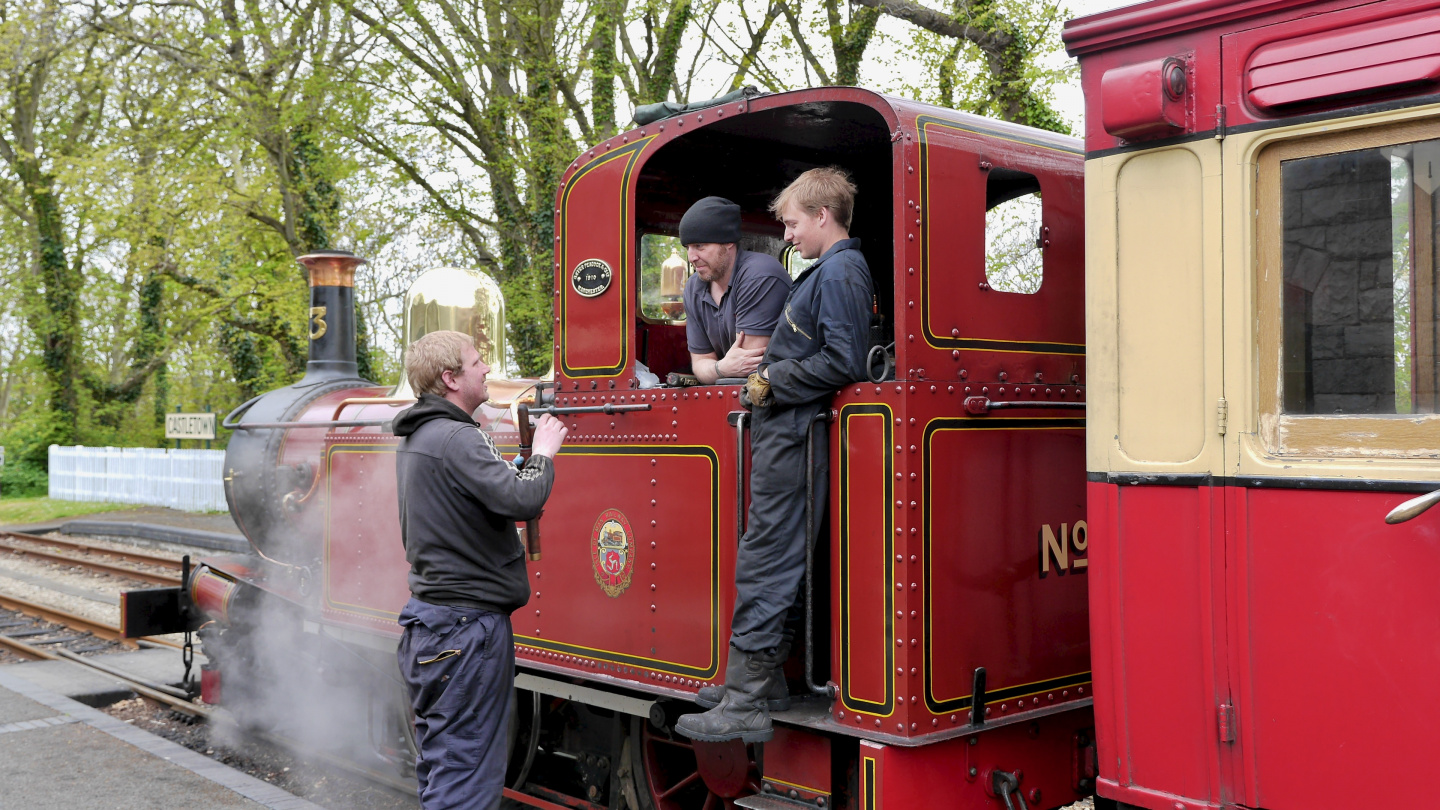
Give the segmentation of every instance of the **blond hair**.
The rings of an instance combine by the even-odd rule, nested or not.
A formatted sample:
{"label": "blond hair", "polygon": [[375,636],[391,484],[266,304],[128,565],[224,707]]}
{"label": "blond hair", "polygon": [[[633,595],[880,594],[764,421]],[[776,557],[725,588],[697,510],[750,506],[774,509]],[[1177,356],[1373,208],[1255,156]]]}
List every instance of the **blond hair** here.
{"label": "blond hair", "polygon": [[772,202],[768,209],[778,218],[786,207],[793,203],[812,216],[817,216],[822,208],[829,209],[834,220],[848,231],[852,220],[856,187],[845,170],[833,166],[808,170],[791,182]]}
{"label": "blond hair", "polygon": [[444,396],[447,391],[442,379],[443,373],[448,370],[457,376],[463,371],[463,351],[466,346],[474,346],[473,337],[457,331],[441,330],[425,334],[408,347],[405,357],[405,371],[412,390],[418,395],[426,393]]}

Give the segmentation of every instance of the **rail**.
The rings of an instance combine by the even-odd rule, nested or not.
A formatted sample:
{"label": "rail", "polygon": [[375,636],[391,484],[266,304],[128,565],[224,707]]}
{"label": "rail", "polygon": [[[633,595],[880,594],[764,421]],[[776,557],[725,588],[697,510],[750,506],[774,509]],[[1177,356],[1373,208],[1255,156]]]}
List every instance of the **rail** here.
{"label": "rail", "polygon": [[[136,640],[123,638],[119,627],[94,620],[59,609],[0,593],[0,607],[16,611],[90,633],[98,638],[115,641],[132,648],[139,646]],[[156,638],[146,638],[145,642],[180,650],[180,645],[167,640]]]}
{"label": "rail", "polygon": [[0,549],[57,562],[77,565],[95,571],[115,576],[153,584],[177,586],[182,584],[179,577],[147,572],[116,565],[19,545],[0,539]]}

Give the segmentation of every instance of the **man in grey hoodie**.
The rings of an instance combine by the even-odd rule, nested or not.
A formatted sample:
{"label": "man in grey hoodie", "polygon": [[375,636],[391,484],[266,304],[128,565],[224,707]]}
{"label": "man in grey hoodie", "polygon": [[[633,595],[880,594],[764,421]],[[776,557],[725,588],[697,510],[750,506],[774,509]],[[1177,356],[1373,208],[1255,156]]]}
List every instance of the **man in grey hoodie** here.
{"label": "man in grey hoodie", "polygon": [[396,418],[393,432],[402,438],[396,454],[401,536],[411,568],[408,581],[412,596],[398,618],[404,631],[396,654],[413,708],[419,757],[415,766],[422,808],[493,808],[500,804],[506,761],[504,727],[513,690],[515,660],[510,613],[528,603],[529,591],[525,559],[515,522],[538,517],[554,483],[553,459],[567,435],[562,422],[547,414],[538,421],[533,439],[533,455],[520,470],[504,459],[471,415],[488,397],[487,372],[470,335],[441,330],[421,337],[406,352],[406,374],[420,401]]}

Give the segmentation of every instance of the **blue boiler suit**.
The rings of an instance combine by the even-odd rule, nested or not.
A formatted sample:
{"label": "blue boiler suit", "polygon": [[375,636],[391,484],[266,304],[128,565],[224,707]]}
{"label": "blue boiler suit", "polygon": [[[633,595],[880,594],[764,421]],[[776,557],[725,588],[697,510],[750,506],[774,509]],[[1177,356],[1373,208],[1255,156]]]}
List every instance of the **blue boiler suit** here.
{"label": "blue boiler suit", "polygon": [[[806,430],[816,417],[828,410],[831,397],[846,384],[865,379],[870,321],[874,304],[873,282],[858,239],[837,242],[795,281],[761,365],[767,371],[774,403],[766,408],[754,408],[751,441],[752,463],[748,527],[737,552],[736,573],[737,596],[732,621],[731,646],[745,652],[759,652],[780,646],[787,613],[794,604],[804,572],[805,546]],[[814,429],[815,531],[819,530],[825,511],[828,489],[828,427],[822,424]]]}
{"label": "blue boiler suit", "polygon": [[502,457],[487,434],[460,408],[434,394],[427,394],[395,420],[394,432],[403,438],[396,452],[401,536],[410,566],[409,585],[412,596],[398,618],[403,630],[396,658],[411,701],[418,752],[416,767],[419,796],[423,810],[499,807],[507,762],[505,733],[513,701],[515,660],[510,613],[528,602],[529,590],[525,558],[515,521],[537,518],[553,486],[554,468],[549,458],[533,456],[520,471]]}

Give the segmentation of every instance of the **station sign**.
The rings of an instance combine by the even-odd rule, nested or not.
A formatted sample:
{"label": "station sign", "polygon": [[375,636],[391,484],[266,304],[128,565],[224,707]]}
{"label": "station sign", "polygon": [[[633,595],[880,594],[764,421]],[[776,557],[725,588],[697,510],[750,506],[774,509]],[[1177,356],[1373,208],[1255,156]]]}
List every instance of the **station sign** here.
{"label": "station sign", "polygon": [[216,413],[173,413],[166,414],[165,437],[171,439],[211,440],[216,439]]}

